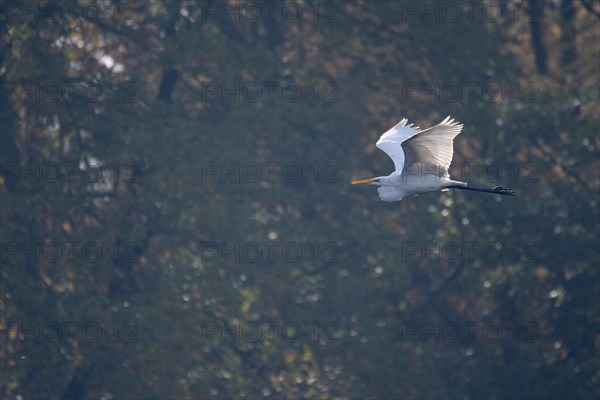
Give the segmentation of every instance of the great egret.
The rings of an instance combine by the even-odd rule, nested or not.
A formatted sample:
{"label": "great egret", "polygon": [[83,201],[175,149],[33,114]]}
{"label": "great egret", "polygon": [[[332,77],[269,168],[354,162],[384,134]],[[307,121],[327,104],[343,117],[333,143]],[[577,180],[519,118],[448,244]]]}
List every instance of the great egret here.
{"label": "great egret", "polygon": [[380,186],[378,192],[380,199],[387,202],[398,201],[405,197],[429,191],[448,189],[458,189],[505,195],[516,196],[513,190],[499,186],[491,189],[468,187],[467,183],[450,179],[448,171],[453,155],[453,139],[461,132],[463,125],[448,117],[439,124],[422,131],[412,124],[407,125],[408,120],[404,118],[395,126],[383,134],[375,145],[383,151],[393,160],[396,170],[391,175],[351,182],[353,185],[360,184],[368,184]]}

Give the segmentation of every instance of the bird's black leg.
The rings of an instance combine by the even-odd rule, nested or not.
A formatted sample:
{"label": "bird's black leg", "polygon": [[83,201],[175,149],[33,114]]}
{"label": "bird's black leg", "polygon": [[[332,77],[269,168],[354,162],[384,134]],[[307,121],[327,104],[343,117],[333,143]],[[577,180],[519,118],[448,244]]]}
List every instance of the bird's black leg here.
{"label": "bird's black leg", "polygon": [[500,186],[495,187],[491,189],[479,188],[457,185],[451,185],[446,188],[455,189],[466,190],[482,192],[489,193],[505,195],[512,196],[516,196],[516,192],[513,190],[508,188],[504,188]]}

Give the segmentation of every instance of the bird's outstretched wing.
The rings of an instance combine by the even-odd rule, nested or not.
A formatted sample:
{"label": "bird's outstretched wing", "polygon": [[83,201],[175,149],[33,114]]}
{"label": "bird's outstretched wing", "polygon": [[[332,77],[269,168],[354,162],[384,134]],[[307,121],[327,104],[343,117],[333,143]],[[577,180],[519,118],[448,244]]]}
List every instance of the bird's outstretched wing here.
{"label": "bird's outstretched wing", "polygon": [[408,120],[404,118],[395,126],[381,135],[380,139],[377,141],[376,146],[387,154],[394,161],[395,170],[399,173],[401,173],[403,169],[405,161],[405,155],[402,147],[402,143],[419,133],[420,129],[412,124],[407,125]]}
{"label": "bird's outstretched wing", "polygon": [[424,130],[406,140],[402,144],[405,154],[405,163],[411,166],[413,171],[422,171],[440,176],[447,176],[449,167],[453,157],[453,139],[461,132],[463,125],[448,116],[440,124]]}

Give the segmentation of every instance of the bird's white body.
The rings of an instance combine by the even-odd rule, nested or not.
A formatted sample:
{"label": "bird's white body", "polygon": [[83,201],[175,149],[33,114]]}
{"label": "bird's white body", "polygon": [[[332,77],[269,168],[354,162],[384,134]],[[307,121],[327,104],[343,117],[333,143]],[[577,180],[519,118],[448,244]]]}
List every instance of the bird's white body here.
{"label": "bird's white body", "polygon": [[353,182],[353,184],[370,184],[379,186],[378,193],[381,200],[388,202],[398,201],[405,197],[425,192],[439,190],[450,187],[466,186],[466,183],[450,179],[448,171],[453,155],[453,139],[461,132],[463,125],[448,117],[438,125],[421,131],[418,127],[407,124],[407,119],[402,120],[390,130],[381,135],[376,146],[387,154],[393,160],[396,171],[388,176]]}
{"label": "bird's white body", "polygon": [[431,191],[441,190],[452,185],[458,185],[467,186],[465,182],[456,181],[445,177],[440,177],[433,174],[426,174],[422,176],[410,175],[394,175],[395,173],[389,176],[391,183],[382,185],[378,188],[378,194],[381,200],[387,202],[393,202],[398,201],[405,197]]}

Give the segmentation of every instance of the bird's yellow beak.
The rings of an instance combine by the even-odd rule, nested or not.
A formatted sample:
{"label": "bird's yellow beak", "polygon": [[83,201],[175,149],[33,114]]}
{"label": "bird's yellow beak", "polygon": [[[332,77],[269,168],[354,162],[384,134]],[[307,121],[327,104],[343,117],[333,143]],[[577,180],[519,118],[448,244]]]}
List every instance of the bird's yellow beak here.
{"label": "bird's yellow beak", "polygon": [[363,180],[360,180],[351,182],[352,185],[365,184],[369,184],[373,182],[373,179],[367,179]]}

